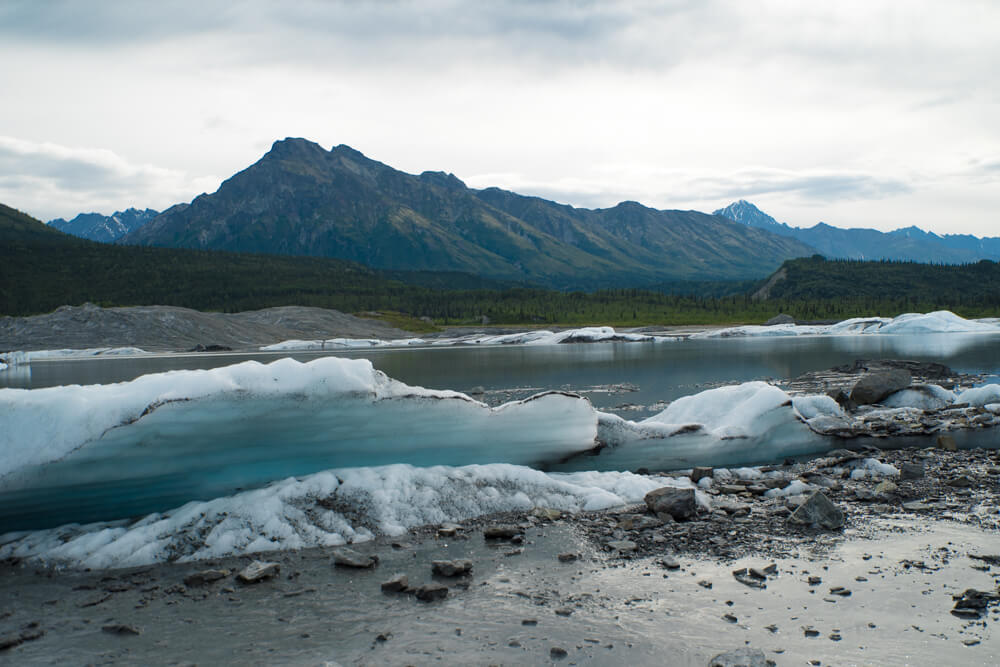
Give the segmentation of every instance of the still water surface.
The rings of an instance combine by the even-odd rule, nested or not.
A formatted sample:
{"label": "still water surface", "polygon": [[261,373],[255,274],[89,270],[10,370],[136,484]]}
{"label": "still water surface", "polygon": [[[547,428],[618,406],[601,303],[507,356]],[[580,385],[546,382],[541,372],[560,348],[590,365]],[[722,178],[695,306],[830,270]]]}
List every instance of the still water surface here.
{"label": "still water surface", "polygon": [[[715,385],[760,379],[785,380],[809,371],[821,370],[863,359],[906,359],[944,363],[959,372],[1000,375],[1000,334],[903,334],[899,335],[773,337],[683,340],[658,343],[605,343],[538,346],[446,347],[351,350],[297,353],[192,354],[130,358],[85,359],[39,362],[0,374],[0,386],[35,388],[71,384],[103,384],[130,380],[144,374],[173,370],[212,368],[250,360],[266,363],[288,355],[303,362],[322,356],[364,357],[391,377],[412,385],[474,393],[478,391],[559,389],[585,392],[599,409],[623,413],[624,403],[642,407],[627,411],[633,420],[660,410],[661,404]],[[627,390],[606,391],[616,385],[629,385]]]}

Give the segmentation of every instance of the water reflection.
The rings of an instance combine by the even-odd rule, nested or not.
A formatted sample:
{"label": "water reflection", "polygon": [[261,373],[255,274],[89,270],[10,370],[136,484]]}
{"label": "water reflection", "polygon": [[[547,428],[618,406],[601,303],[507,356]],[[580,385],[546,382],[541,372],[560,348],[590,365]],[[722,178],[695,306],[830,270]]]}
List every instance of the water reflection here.
{"label": "water reflection", "polygon": [[[939,362],[965,373],[1000,373],[1000,334],[920,334],[916,335],[708,339],[658,343],[610,343],[528,346],[397,349],[338,351],[337,356],[367,358],[388,375],[412,385],[464,391],[522,388],[581,390],[601,385],[633,384],[639,390],[627,393],[601,392],[588,394],[599,409],[613,409],[625,403],[648,406],[699,391],[710,385],[762,379],[786,379],[807,372],[850,363],[857,359],[903,358]],[[330,355],[330,351],[305,353],[197,354],[124,359],[114,358],[42,362],[0,373],[0,386],[35,388],[57,385],[106,383],[130,380],[143,374],[170,370],[219,367],[250,359],[266,363],[287,355],[302,361]],[[631,412],[629,418],[640,418],[643,413]]]}

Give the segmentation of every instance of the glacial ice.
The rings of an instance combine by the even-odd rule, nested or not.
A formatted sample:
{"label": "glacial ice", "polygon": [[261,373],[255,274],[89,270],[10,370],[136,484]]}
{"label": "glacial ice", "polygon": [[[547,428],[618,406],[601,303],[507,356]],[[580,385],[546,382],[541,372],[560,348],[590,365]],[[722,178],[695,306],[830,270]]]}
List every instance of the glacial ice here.
{"label": "glacial ice", "polygon": [[208,499],[292,475],[308,474],[331,468],[399,463],[460,465],[499,462],[535,465],[594,448],[598,415],[586,398],[552,392],[493,408],[458,393],[407,386],[375,370],[367,360],[326,357],[303,363],[284,358],[267,365],[251,362],[209,370],[167,372],[113,385],[69,386],[32,390],[0,389],[0,531],[72,521],[92,521],[161,510],[194,499]]}
{"label": "glacial ice", "polygon": [[617,332],[611,327],[585,327],[557,332],[546,330],[538,330],[506,334],[486,335],[478,334],[431,340],[413,338],[390,340],[366,339],[290,340],[259,348],[263,351],[307,351],[355,348],[400,347],[423,345],[442,346],[471,345],[477,346],[498,345],[521,345],[538,346],[585,342],[658,342],[676,340],[676,337],[655,336],[644,334]]}
{"label": "glacial ice", "polygon": [[[504,464],[420,468],[402,464],[323,471],[298,479],[286,478],[268,486],[204,502],[192,502],[167,512],[152,514],[136,522],[116,522],[68,526],[3,537],[0,558],[19,557],[78,567],[103,568],[129,567],[173,560],[185,561],[287,549],[334,545],[368,540],[375,534],[399,535],[416,526],[446,522],[458,522],[484,514],[544,507],[566,511],[598,510],[625,504],[641,503],[646,492],[662,486],[692,487],[688,478],[650,478],[625,472],[544,473],[530,468]],[[699,502],[707,506],[709,497],[698,491]]]}
{"label": "glacial ice", "polygon": [[29,364],[33,361],[104,357],[140,356],[150,353],[138,347],[101,347],[99,348],[75,349],[61,349],[26,351],[12,351],[0,353],[1,357],[11,366]]}
{"label": "glacial ice", "polygon": [[1000,384],[989,384],[969,389],[964,391],[957,397],[956,402],[961,403],[967,403],[973,406],[984,406],[988,404],[1000,403]]}
{"label": "glacial ice", "polygon": [[940,410],[955,402],[957,398],[953,392],[933,384],[915,386],[910,388],[895,392],[881,402],[884,406],[892,408],[918,408],[924,410]]}
{"label": "glacial ice", "polygon": [[853,318],[831,325],[806,325],[784,324],[769,326],[753,325],[734,327],[697,333],[691,338],[713,338],[771,336],[836,335],[903,334],[948,333],[1000,333],[1000,325],[994,320],[967,320],[947,310],[924,313],[907,313],[894,318]]}

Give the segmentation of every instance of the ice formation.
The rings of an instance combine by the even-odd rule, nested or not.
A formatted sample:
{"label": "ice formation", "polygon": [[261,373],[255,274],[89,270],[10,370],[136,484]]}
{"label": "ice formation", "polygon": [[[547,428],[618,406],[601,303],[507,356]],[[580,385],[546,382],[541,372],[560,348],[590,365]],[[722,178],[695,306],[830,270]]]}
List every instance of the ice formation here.
{"label": "ice formation", "polygon": [[769,326],[752,325],[728,328],[694,334],[692,338],[711,338],[769,336],[903,334],[950,333],[1000,333],[1000,325],[994,320],[967,320],[949,311],[937,311],[930,313],[907,313],[894,318],[853,318],[831,325],[806,325],[784,324]]}
{"label": "ice formation", "polygon": [[550,392],[493,409],[460,393],[407,386],[375,370],[368,361],[327,357],[304,363],[285,358],[266,365],[251,361],[213,370],[177,371],[144,376],[131,382],[108,385],[56,387],[36,390],[0,389],[0,530],[36,527],[46,523],[103,519],[160,510],[194,499],[207,499],[288,476],[307,474],[338,467],[410,463],[415,465],[493,463],[541,464],[594,447],[598,415],[586,398]]}
{"label": "ice formation", "polygon": [[263,351],[307,351],[355,348],[400,347],[424,345],[443,346],[468,345],[482,346],[491,345],[528,345],[535,346],[585,342],[656,342],[676,340],[675,337],[654,336],[643,334],[617,332],[611,327],[586,327],[555,332],[544,330],[537,330],[508,334],[486,335],[478,334],[432,340],[414,338],[390,340],[368,339],[348,339],[340,338],[325,340],[290,340],[259,348]]}
{"label": "ice formation", "polygon": [[[495,464],[479,466],[418,468],[405,465],[323,471],[300,479],[285,479],[265,487],[205,502],[192,502],[168,512],[152,514],[138,521],[65,526],[21,535],[8,535],[0,549],[0,557],[35,558],[52,563],[95,568],[129,567],[171,560],[184,561],[277,550],[332,545],[370,539],[374,533],[398,535],[415,526],[449,521],[456,522],[484,514],[542,507],[567,511],[594,510],[640,502],[648,491],[663,486],[691,487],[688,478],[650,478],[625,472],[590,472],[570,474],[549,474],[520,466]],[[698,491],[699,502],[708,504],[707,496]]]}
{"label": "ice formation", "polygon": [[904,407],[917,408],[924,410],[940,410],[957,401],[954,393],[937,385],[930,384],[914,386],[894,393],[880,402],[885,406],[892,408],[900,408]]}
{"label": "ice formation", "polygon": [[103,347],[99,348],[39,350],[35,351],[12,351],[0,354],[9,366],[29,364],[33,361],[68,359],[102,357],[136,356],[150,354],[146,351],[136,347]]}
{"label": "ice formation", "polygon": [[1000,403],[1000,384],[988,384],[980,387],[972,388],[962,392],[956,399],[958,403],[967,403],[973,406],[984,406],[995,403]]}

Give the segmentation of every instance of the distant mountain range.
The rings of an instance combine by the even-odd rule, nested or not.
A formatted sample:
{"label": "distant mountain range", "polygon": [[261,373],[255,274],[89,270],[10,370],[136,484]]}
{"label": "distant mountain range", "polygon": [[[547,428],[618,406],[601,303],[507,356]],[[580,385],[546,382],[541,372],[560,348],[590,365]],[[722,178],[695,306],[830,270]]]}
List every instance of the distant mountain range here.
{"label": "distant mountain range", "polygon": [[51,220],[47,224],[54,228],[77,237],[106,243],[115,241],[126,234],[139,228],[157,216],[159,212],[149,208],[142,210],[134,208],[129,208],[124,211],[117,211],[109,216],[102,215],[98,213],[82,213],[68,221],[62,218]]}
{"label": "distant mountain range", "polygon": [[816,250],[795,240],[720,217],[692,211],[656,210],[631,201],[606,209],[580,209],[495,188],[472,190],[452,174],[428,171],[418,175],[405,174],[342,144],[328,151],[305,139],[280,140],[256,163],[225,181],[215,193],[199,196],[189,204],[175,205],[119,241],[129,244],[330,257],[356,261],[377,269],[455,271],[558,288],[633,287],[679,280],[721,280],[759,278],[768,275],[786,259],[813,254]]}
{"label": "distant mountain range", "polygon": [[881,259],[906,260],[927,263],[957,264],[974,262],[983,259],[1000,260],[1000,238],[980,238],[970,235],[937,235],[912,226],[885,233],[872,229],[854,228],[846,229],[833,227],[822,222],[810,228],[792,227],[776,220],[745,200],[739,200],[713,214],[753,227],[798,240],[817,249],[819,253],[829,258],[877,260]]}

